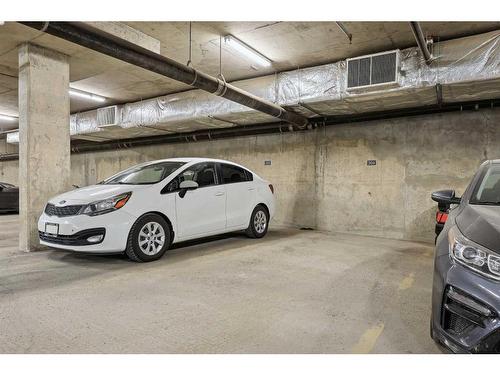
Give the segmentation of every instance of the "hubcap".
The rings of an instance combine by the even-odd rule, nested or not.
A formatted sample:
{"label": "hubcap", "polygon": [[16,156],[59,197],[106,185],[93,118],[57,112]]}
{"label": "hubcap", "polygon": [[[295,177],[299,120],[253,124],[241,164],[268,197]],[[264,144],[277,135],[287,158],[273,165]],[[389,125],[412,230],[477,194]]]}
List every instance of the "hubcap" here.
{"label": "hubcap", "polygon": [[149,255],[154,255],[158,253],[163,247],[165,243],[165,232],[163,228],[159,223],[155,222],[149,222],[144,225],[141,229],[139,233],[138,243],[141,250],[144,254]]}
{"label": "hubcap", "polygon": [[260,234],[264,232],[266,228],[267,220],[266,215],[263,211],[259,211],[255,214],[254,221],[254,227],[256,232]]}

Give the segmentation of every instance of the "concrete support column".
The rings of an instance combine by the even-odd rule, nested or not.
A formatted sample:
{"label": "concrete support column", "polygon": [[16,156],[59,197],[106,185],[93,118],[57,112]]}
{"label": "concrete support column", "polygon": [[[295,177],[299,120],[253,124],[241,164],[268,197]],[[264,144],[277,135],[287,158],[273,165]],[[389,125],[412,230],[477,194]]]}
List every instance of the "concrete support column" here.
{"label": "concrete support column", "polygon": [[20,135],[19,150],[20,221],[19,244],[21,251],[32,251],[40,248],[38,237],[37,221],[46,203],[49,198],[68,189],[70,185],[70,140],[69,123],[70,119],[69,94],[69,65],[67,56],[51,50],[27,43],[22,45],[19,50],[19,131]]}

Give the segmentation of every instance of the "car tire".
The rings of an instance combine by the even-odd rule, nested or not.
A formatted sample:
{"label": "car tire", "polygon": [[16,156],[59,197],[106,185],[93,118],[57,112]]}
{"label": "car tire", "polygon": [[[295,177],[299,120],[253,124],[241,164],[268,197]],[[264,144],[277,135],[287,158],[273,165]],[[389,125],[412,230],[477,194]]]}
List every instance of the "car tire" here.
{"label": "car tire", "polygon": [[261,238],[265,236],[267,232],[269,224],[269,214],[267,209],[262,205],[257,205],[253,211],[250,220],[248,228],[246,230],[246,235],[251,238]]}
{"label": "car tire", "polygon": [[171,230],[169,225],[164,218],[157,214],[151,213],[141,216],[133,225],[128,236],[127,247],[125,252],[129,259],[136,262],[148,262],[156,260],[162,257],[169,247],[171,242]]}

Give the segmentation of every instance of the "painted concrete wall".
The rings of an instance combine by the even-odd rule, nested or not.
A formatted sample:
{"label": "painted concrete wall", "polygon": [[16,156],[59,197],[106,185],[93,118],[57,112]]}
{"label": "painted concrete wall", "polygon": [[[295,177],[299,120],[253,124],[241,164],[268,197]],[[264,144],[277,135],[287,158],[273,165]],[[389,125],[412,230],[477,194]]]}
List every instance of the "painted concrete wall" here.
{"label": "painted concrete wall", "polygon": [[[180,156],[204,156],[228,159],[245,165],[274,184],[278,201],[275,223],[338,232],[347,232],[403,239],[433,241],[435,206],[429,195],[432,191],[445,188],[454,188],[461,194],[479,165],[485,158],[500,158],[500,109],[413,117],[334,126],[303,133],[254,136],[228,140],[145,147],[125,150],[72,155],[72,183],[80,185],[92,184],[124,168],[143,161]],[[12,176],[17,166],[17,162],[0,163],[0,176]],[[376,166],[367,166],[367,160],[376,160]],[[264,166],[264,160],[272,160],[271,166]]]}

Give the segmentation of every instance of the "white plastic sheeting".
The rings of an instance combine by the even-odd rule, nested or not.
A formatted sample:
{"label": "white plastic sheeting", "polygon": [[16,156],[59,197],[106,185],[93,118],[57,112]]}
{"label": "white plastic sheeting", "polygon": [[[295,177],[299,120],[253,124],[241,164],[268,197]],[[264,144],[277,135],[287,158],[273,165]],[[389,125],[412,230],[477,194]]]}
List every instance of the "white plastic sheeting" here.
{"label": "white plastic sheeting", "polygon": [[[345,61],[248,80],[233,82],[234,85],[253,94],[291,109],[308,117],[353,114],[437,104],[436,84],[442,84],[442,102],[455,102],[496,98],[500,97],[500,31],[488,33],[434,44],[434,54],[436,58],[430,65],[426,64],[418,48],[411,48],[401,51],[399,82],[397,87],[379,87],[361,91],[346,91],[347,65]],[[97,125],[96,110],[72,115],[70,124],[72,137],[97,141],[217,128],[277,121],[273,117],[199,90],[183,92],[119,106],[117,125],[107,129]]]}

